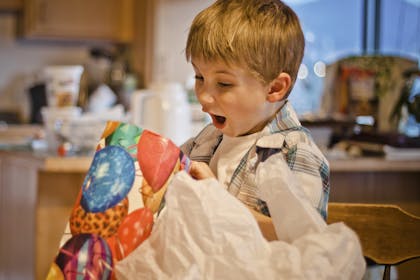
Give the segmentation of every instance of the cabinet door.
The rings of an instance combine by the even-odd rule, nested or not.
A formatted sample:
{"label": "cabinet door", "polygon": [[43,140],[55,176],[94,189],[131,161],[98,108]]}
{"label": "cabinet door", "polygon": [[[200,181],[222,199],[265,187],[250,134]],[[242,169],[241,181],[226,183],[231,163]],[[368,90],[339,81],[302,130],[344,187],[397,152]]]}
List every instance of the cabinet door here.
{"label": "cabinet door", "polygon": [[133,0],[74,0],[70,1],[66,0],[26,0],[24,3],[24,37],[30,38],[64,39],[79,40],[103,40],[119,42],[129,42],[132,38],[133,4]]}
{"label": "cabinet door", "polygon": [[35,263],[35,216],[36,198],[38,175],[38,161],[17,156],[7,156],[0,154],[0,256],[0,279],[8,279],[12,280],[25,279],[35,279],[34,275]]}
{"label": "cabinet door", "polygon": [[0,3],[0,12],[4,11],[8,12],[9,11],[18,11],[22,8],[23,4],[23,0],[1,0]]}

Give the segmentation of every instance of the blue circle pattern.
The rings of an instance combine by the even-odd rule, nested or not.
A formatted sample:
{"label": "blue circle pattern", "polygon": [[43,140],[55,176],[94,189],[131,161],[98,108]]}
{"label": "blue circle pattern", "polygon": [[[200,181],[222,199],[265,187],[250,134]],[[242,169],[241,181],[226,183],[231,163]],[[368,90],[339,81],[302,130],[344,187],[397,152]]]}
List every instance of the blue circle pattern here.
{"label": "blue circle pattern", "polygon": [[80,204],[86,212],[104,212],[105,210],[114,206],[124,198],[129,192],[133,184],[135,177],[135,168],[133,159],[124,149],[118,146],[108,146],[96,152],[90,168],[82,186],[82,196]]}

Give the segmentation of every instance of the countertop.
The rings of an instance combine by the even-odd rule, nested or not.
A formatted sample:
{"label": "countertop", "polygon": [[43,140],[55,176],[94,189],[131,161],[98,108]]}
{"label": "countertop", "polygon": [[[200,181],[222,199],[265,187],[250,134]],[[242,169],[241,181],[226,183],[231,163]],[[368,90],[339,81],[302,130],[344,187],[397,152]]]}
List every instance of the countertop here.
{"label": "countertop", "polygon": [[26,160],[30,163],[37,166],[39,170],[50,172],[85,173],[90,167],[92,156],[78,156],[60,157],[53,153],[43,150],[34,150],[31,145],[32,141],[38,137],[43,137],[43,127],[40,125],[12,125],[8,126],[0,127],[0,159],[7,156]]}
{"label": "countertop", "polygon": [[[25,125],[27,126],[12,126],[7,129],[0,129],[0,143],[18,143],[14,148],[7,145],[0,145],[0,157],[7,155],[30,159],[38,163],[40,167],[43,171],[54,172],[72,172],[83,173],[88,171],[92,160],[92,156],[78,156],[60,157],[54,154],[43,151],[34,151],[27,144],[28,139],[42,132],[42,126]],[[331,172],[420,172],[420,159],[416,160],[394,160],[378,157],[362,157],[350,158],[342,159],[328,158]]]}
{"label": "countertop", "polygon": [[[420,160],[388,160],[384,158],[365,157],[363,158],[331,159],[329,159],[330,167],[331,172],[420,172]],[[90,166],[92,160],[92,156],[80,156],[60,157],[52,154],[28,151],[16,150],[0,150],[0,157],[7,155],[16,157],[29,158],[38,162],[41,170],[49,172],[75,172],[80,173],[87,172]]]}
{"label": "countertop", "polygon": [[331,172],[370,172],[374,171],[381,172],[411,172],[420,171],[420,160],[389,160],[384,158],[376,157],[363,157],[359,158],[333,159],[329,159],[330,167]]}

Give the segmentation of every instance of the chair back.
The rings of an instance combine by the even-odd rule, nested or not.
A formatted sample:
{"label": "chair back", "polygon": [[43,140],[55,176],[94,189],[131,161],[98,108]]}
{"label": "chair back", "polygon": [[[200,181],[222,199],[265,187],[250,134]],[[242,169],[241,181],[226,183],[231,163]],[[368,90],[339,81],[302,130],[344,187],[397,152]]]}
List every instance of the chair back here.
{"label": "chair back", "polygon": [[[415,216],[405,211],[396,205],[376,204],[336,203],[331,202],[328,206],[328,223],[343,222],[357,233],[361,243],[364,256],[376,263],[386,266],[385,273],[389,275],[389,269],[390,265],[394,265],[420,257],[420,217]],[[385,280],[388,275],[384,275]]]}

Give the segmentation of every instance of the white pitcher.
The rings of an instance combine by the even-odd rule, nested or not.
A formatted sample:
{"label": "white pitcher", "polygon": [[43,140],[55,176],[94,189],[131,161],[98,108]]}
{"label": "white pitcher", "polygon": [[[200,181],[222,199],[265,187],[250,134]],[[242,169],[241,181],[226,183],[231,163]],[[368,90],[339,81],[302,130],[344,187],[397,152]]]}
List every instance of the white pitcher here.
{"label": "white pitcher", "polygon": [[158,133],[165,137],[170,139],[177,145],[181,145],[192,136],[191,108],[187,98],[187,94],[180,83],[166,83],[164,84],[154,84],[150,89],[138,90],[132,94],[132,122],[141,127]]}

